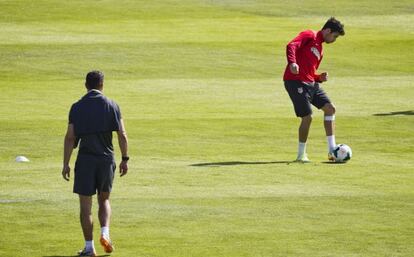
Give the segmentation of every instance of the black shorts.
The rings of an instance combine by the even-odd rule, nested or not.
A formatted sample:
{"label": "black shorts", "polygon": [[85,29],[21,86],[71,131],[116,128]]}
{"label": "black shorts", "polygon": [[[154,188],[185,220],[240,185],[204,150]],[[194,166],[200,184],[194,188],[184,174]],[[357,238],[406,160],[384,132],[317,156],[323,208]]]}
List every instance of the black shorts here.
{"label": "black shorts", "polygon": [[320,88],[319,83],[314,83],[314,85],[309,85],[304,83],[300,81],[292,80],[284,81],[285,87],[293,103],[295,112],[298,117],[304,117],[312,114],[311,104],[320,109],[326,104],[331,102],[330,100],[322,88]]}
{"label": "black shorts", "polygon": [[114,175],[116,168],[116,164],[113,158],[104,157],[92,155],[84,154],[78,154],[77,161],[76,159],[74,174],[75,174],[74,181],[74,185],[73,192],[82,195],[90,196],[101,192],[111,192]]}

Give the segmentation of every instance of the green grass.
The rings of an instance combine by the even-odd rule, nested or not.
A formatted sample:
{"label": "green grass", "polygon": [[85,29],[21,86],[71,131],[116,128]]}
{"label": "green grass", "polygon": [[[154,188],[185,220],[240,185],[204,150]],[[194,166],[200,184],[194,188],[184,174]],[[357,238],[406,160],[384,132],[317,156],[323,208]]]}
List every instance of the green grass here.
{"label": "green grass", "polygon": [[[130,172],[125,178],[116,177],[112,198],[113,214],[111,234],[117,248],[111,256],[181,257],[186,256],[259,257],[271,256],[344,257],[411,256],[414,251],[414,182],[412,154],[414,150],[413,90],[414,82],[414,7],[411,1],[337,1],[329,5],[326,1],[205,1],[104,1],[0,1],[0,256],[73,256],[83,243],[78,217],[78,199],[72,192],[72,184],[61,179],[62,147],[70,105],[84,94],[84,75],[91,69],[101,69],[106,73],[105,94],[120,103],[130,139]],[[324,46],[325,56],[319,70],[330,72],[330,81],[323,86],[337,107],[337,142],[351,145],[355,156],[348,164],[326,165],[326,146],[321,113],[315,110],[307,152],[313,162],[307,165],[289,164],[296,152],[298,122],[282,82],[282,76],[286,62],[284,45],[301,30],[321,27],[326,19],[334,15],[346,24],[346,35],[333,44]],[[18,165],[13,159],[18,155],[26,155],[32,162]],[[99,235],[96,215],[95,236]]]}

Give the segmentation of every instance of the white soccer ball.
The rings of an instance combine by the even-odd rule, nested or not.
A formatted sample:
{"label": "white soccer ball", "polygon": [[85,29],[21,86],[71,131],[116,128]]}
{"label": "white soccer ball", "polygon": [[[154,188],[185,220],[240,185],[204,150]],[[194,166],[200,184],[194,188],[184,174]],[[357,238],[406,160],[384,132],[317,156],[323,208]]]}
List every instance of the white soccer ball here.
{"label": "white soccer ball", "polygon": [[335,159],[335,162],[346,162],[350,160],[352,156],[352,151],[350,147],[348,145],[344,144],[340,144],[336,146],[333,151],[333,155]]}

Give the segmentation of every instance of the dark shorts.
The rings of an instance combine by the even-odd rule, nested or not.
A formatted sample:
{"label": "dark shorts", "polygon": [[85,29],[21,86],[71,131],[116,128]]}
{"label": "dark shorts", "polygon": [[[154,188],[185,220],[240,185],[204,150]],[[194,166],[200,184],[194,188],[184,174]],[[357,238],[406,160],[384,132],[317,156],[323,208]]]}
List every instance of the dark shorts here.
{"label": "dark shorts", "polygon": [[90,196],[101,192],[111,192],[114,175],[116,168],[116,164],[113,158],[104,157],[85,154],[78,154],[77,161],[76,159],[74,174],[75,172],[74,183],[74,187],[73,192],[82,195]]}
{"label": "dark shorts", "polygon": [[320,109],[326,104],[331,102],[330,100],[322,88],[321,89],[318,82],[313,85],[309,85],[304,83],[300,81],[292,80],[284,81],[285,87],[293,103],[295,112],[298,117],[304,117],[312,114],[311,104]]}

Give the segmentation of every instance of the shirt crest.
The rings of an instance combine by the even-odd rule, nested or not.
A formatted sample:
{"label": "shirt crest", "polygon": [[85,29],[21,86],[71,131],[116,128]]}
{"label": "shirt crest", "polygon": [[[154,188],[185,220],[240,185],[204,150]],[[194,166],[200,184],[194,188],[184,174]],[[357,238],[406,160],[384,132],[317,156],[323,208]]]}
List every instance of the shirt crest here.
{"label": "shirt crest", "polygon": [[311,49],[310,49],[312,52],[318,59],[319,61],[321,58],[321,56],[319,50],[315,47],[311,47]]}

